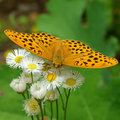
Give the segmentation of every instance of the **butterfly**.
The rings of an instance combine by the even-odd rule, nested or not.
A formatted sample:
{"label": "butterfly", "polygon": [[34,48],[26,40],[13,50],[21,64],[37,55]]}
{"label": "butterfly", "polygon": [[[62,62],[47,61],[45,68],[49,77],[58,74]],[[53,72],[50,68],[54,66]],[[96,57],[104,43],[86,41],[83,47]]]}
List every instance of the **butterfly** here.
{"label": "butterfly", "polygon": [[71,40],[61,40],[58,38],[49,34],[43,33],[31,33],[33,34],[14,32],[16,31],[10,30],[4,30],[5,34],[14,42],[20,46],[34,54],[43,58],[49,60],[54,64],[56,68],[62,65],[65,65],[73,67],[88,68],[103,68],[113,66],[117,64],[119,64],[118,63],[117,59],[105,56],[102,54],[91,49],[90,47],[79,41]]}

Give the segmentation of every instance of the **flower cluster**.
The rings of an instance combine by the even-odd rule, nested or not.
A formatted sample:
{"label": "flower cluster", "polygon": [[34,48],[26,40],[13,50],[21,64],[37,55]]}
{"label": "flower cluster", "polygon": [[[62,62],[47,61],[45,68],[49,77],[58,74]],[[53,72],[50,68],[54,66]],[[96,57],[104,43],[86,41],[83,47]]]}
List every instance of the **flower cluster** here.
{"label": "flower cluster", "polygon": [[38,119],[39,116],[38,115],[41,111],[42,117],[43,120],[43,110],[45,106],[45,102],[48,101],[52,102],[57,101],[59,96],[60,96],[61,99],[63,104],[63,109],[66,110],[64,103],[62,94],[61,90],[64,89],[66,97],[67,98],[68,98],[70,93],[73,88],[74,90],[81,85],[82,85],[84,79],[80,73],[76,71],[71,70],[68,68],[63,66],[59,68],[55,68],[52,63],[48,62],[41,58],[32,54],[29,52],[23,49],[15,49],[15,50],[9,53],[8,54],[6,58],[6,62],[10,67],[14,68],[18,68],[22,70],[22,72],[18,78],[12,79],[14,80],[10,83],[10,87],[15,91],[20,94],[22,94],[25,100],[25,103],[24,108],[27,114],[32,117],[36,115]]}

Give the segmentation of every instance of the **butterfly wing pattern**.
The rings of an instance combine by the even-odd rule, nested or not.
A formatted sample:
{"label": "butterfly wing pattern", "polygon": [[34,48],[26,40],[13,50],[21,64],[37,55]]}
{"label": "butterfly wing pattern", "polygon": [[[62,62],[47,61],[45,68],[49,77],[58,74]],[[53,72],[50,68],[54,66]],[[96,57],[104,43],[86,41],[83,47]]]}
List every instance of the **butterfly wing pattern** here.
{"label": "butterfly wing pattern", "polygon": [[34,33],[33,32],[32,37],[35,43],[37,43],[37,45],[41,46],[43,49],[47,57],[48,55],[49,59],[48,60],[52,61],[54,50],[55,52],[55,46],[56,48],[55,44],[56,46],[56,42],[60,41],[60,39],[54,36],[49,35],[51,34],[41,33]]}
{"label": "butterfly wing pattern", "polygon": [[35,34],[22,33],[16,32],[12,30],[5,30],[5,34],[14,42],[20,46],[24,48],[32,53],[36,54],[36,55],[41,57],[52,61],[52,52],[54,49],[54,42],[60,39],[58,38],[57,38],[48,34],[44,33],[33,33]]}
{"label": "butterfly wing pattern", "polygon": [[24,48],[32,53],[36,54],[36,55],[53,62],[53,58],[57,50],[57,45],[61,44],[61,48],[59,45],[59,51],[63,51],[60,53],[63,53],[61,61],[61,65],[65,65],[74,67],[87,68],[103,68],[113,66],[117,64],[119,64],[118,63],[117,59],[105,56],[102,54],[98,52],[93,51],[90,47],[86,45],[79,41],[71,40],[62,40],[62,41],[58,38],[45,33],[32,33],[34,34],[22,33],[16,32],[12,30],[5,30],[5,34],[14,42],[20,46]]}
{"label": "butterfly wing pattern", "polygon": [[118,63],[117,59],[105,56],[102,54],[98,52],[93,51],[90,47],[86,45],[79,41],[71,40],[63,40],[63,45],[65,49],[69,52],[69,55],[64,59],[63,64],[66,65],[74,67],[89,68],[103,68],[113,66],[117,64],[118,64]]}

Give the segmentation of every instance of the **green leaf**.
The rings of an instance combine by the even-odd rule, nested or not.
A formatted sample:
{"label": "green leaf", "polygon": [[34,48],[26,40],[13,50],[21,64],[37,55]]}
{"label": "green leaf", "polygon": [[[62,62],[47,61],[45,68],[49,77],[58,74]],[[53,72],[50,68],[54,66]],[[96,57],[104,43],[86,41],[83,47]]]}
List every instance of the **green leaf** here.
{"label": "green leaf", "polygon": [[29,118],[24,115],[17,114],[13,113],[0,111],[0,119],[3,120],[8,120],[9,117],[9,120],[30,120],[30,118]]}
{"label": "green leaf", "polygon": [[[18,78],[20,74],[20,71],[16,69],[12,69],[5,65],[3,65],[0,69],[0,90],[4,91],[3,92],[3,96],[2,97],[0,93],[0,117],[1,115],[0,119],[2,120],[3,117],[3,120],[7,120],[7,117],[10,116],[12,117],[9,117],[9,120],[22,120],[20,119],[24,118],[25,115],[23,111],[23,105],[24,101],[22,97],[12,90],[9,85],[11,81],[15,78]],[[22,117],[19,117],[20,116]]]}
{"label": "green leaf", "polygon": [[[95,0],[91,1],[88,4],[87,0],[59,0],[61,1],[55,0],[50,0],[47,5],[47,8],[49,12],[48,14],[41,14],[37,22],[39,32],[46,32],[61,38],[62,39],[73,39],[78,40],[88,45],[94,50],[98,51],[104,54],[112,57],[114,56],[117,49],[118,49],[117,44],[117,39],[110,35],[108,40],[105,40],[105,35],[106,35],[111,15],[109,10],[106,10],[106,8],[105,4],[99,1]],[[116,107],[113,105],[119,105],[119,102],[113,101],[113,96],[110,91],[114,91],[114,100],[118,99],[119,92],[115,91],[115,89],[116,85],[113,83],[120,83],[118,78],[115,82],[114,78],[110,72],[115,70],[113,66],[112,70],[111,68],[99,69],[88,69],[72,68],[81,72],[85,78],[85,82],[81,88],[81,89],[77,90],[76,93],[72,94],[71,97],[68,109],[68,120],[79,120],[77,119],[85,120],[119,120],[119,114],[120,110]],[[83,25],[82,15],[85,14],[86,16],[86,20],[84,24]],[[63,119],[62,115],[60,119]],[[115,116],[115,119],[114,118],[113,116]]]}
{"label": "green leaf", "polygon": [[107,46],[108,47],[104,47],[106,48],[105,54],[107,54],[109,56],[114,57],[116,53],[116,50],[117,52],[119,50],[119,46],[118,41],[114,36],[110,36],[109,40],[106,42]]}
{"label": "green leaf", "polygon": [[76,1],[70,0],[71,1],[63,0],[60,1],[52,0],[47,4],[48,8],[49,14],[41,14],[37,22],[38,28],[39,31],[43,31],[59,37],[62,39],[72,39],[79,40],[84,43],[85,43],[91,47],[93,49],[111,56],[112,55],[108,54],[112,52],[112,48],[109,52],[109,53],[106,52],[109,47],[109,43],[105,43],[104,39],[106,32],[108,24],[108,20],[110,16],[109,17],[109,12],[105,10],[105,6],[103,3],[96,1],[90,2],[88,5],[87,10],[86,8],[87,20],[86,27],[83,26],[82,21],[82,17],[81,17],[87,5],[87,1],[85,0],[74,0]]}

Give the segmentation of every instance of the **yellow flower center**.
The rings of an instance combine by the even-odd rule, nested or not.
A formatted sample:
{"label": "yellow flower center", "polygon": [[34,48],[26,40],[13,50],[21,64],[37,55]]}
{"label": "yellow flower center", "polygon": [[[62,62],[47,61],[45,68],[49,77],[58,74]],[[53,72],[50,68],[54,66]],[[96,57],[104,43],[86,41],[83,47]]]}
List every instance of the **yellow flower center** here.
{"label": "yellow flower center", "polygon": [[56,79],[57,75],[54,73],[49,73],[47,76],[47,80],[50,82],[52,82]]}
{"label": "yellow flower center", "polygon": [[66,83],[67,85],[72,87],[73,86],[76,84],[76,80],[72,78],[68,78],[66,81]]}
{"label": "yellow flower center", "polygon": [[17,56],[15,59],[16,64],[17,63],[20,63],[23,58],[23,56]]}
{"label": "yellow flower center", "polygon": [[32,114],[35,114],[40,112],[40,108],[38,103],[34,98],[29,100],[28,99],[27,106],[29,110]]}
{"label": "yellow flower center", "polygon": [[32,63],[30,63],[29,65],[28,63],[28,68],[32,70],[33,70],[37,69],[37,65]]}
{"label": "yellow flower center", "polygon": [[46,95],[47,99],[50,99],[51,96],[54,100],[55,96],[55,92],[53,91],[49,91],[49,93],[48,91]]}

